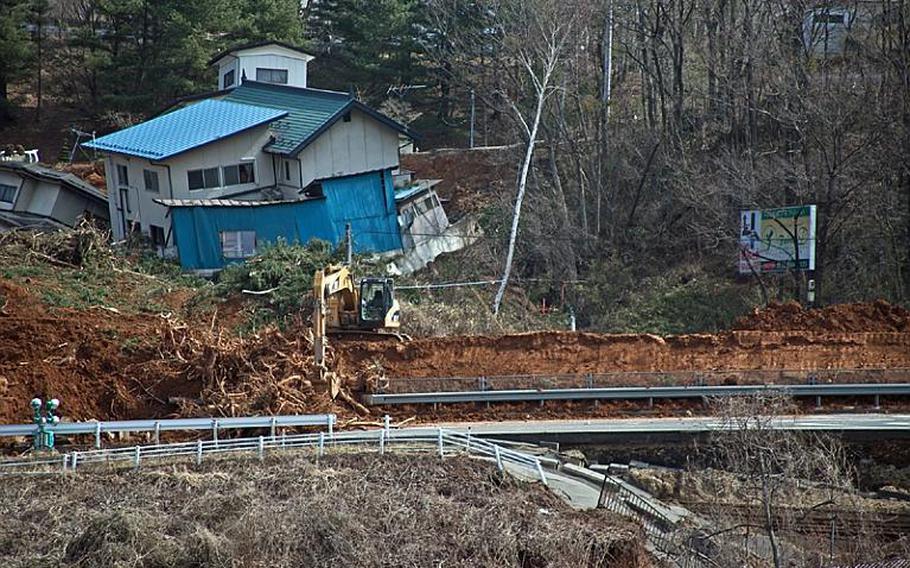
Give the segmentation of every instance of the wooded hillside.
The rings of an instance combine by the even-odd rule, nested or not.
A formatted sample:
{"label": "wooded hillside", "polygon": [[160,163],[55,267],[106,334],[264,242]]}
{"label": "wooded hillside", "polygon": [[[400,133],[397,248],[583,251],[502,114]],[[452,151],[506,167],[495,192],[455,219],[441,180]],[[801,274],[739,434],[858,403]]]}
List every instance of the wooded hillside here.
{"label": "wooded hillside", "polygon": [[[355,91],[365,100],[426,134],[421,146],[468,146],[472,93],[476,104],[475,145],[516,145],[508,175],[488,191],[480,217],[486,235],[471,253],[455,262],[439,261],[434,277],[446,280],[500,278],[505,263],[512,267],[512,280],[533,300],[576,310],[580,325],[609,330],[686,331],[721,327],[753,306],[774,299],[806,299],[806,274],[736,278],[739,210],[816,203],[818,216],[816,284],[820,303],[881,298],[906,305],[910,295],[910,3],[901,0],[827,2],[744,0],[313,0],[303,9],[298,1],[3,0],[0,4],[0,94],[9,92],[0,143],[14,143],[34,130],[61,129],[61,120],[40,119],[43,111],[67,109],[65,125],[106,131],[153,114],[174,98],[210,90],[216,85],[207,59],[226,46],[258,39],[276,39],[300,44],[317,56],[310,70],[312,86]],[[849,31],[842,49],[817,48],[830,14],[848,13]],[[515,237],[514,256],[506,263],[510,235]],[[514,207],[521,186],[521,208]]]}

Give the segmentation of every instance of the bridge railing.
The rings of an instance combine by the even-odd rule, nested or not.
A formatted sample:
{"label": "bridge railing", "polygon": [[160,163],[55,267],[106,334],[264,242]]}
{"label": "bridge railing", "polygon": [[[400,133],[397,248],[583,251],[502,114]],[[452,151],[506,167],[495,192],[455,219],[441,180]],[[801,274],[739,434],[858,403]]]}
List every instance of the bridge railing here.
{"label": "bridge railing", "polygon": [[417,428],[398,430],[386,427],[378,430],[343,432],[326,431],[322,432],[290,435],[285,434],[220,440],[216,439],[187,442],[75,451],[48,458],[0,461],[0,474],[49,471],[54,469],[72,471],[94,465],[125,465],[137,468],[150,462],[187,459],[201,465],[206,457],[222,454],[253,454],[263,460],[267,452],[302,450],[310,450],[321,456],[331,449],[340,446],[358,447],[383,454],[394,446],[405,447],[410,451],[433,451],[441,458],[447,455],[460,454],[473,455],[494,461],[501,471],[509,464],[531,471],[542,483],[547,484],[544,462],[540,457],[514,450],[484,439],[473,437],[469,434],[438,428]]}

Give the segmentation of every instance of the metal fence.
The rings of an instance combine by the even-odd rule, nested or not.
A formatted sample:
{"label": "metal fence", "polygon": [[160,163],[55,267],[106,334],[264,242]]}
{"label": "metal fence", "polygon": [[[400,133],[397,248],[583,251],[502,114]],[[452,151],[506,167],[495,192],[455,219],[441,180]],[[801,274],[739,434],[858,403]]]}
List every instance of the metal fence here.
{"label": "metal fence", "polygon": [[[59,435],[94,435],[95,449],[101,449],[102,434],[123,433],[153,433],[155,443],[159,444],[161,432],[174,431],[210,431],[214,440],[219,439],[219,433],[226,430],[249,429],[268,429],[273,438],[279,428],[300,427],[325,427],[331,435],[337,422],[334,413],[322,415],[296,415],[253,417],[239,417],[135,420],[125,421],[88,422],[48,424],[44,426],[45,431]],[[18,424],[16,425],[0,425],[0,437],[21,436],[35,436],[39,431],[39,424]]]}
{"label": "metal fence", "polygon": [[717,564],[695,546],[698,542],[698,532],[689,527],[677,526],[677,520],[672,519],[639,495],[629,489],[619,480],[608,474],[604,474],[605,478],[601,490],[598,506],[634,520],[642,526],[650,542],[665,560],[681,568],[717,568]]}
{"label": "metal fence", "polygon": [[547,484],[543,460],[536,456],[517,451],[471,435],[439,428],[415,428],[396,430],[387,427],[379,430],[351,432],[325,432],[290,435],[278,435],[222,440],[216,439],[182,443],[150,445],[68,452],[54,457],[34,459],[0,461],[0,473],[44,472],[55,469],[72,471],[95,464],[125,465],[137,468],[149,462],[187,459],[201,465],[206,456],[225,454],[252,454],[263,460],[267,452],[310,449],[321,457],[328,449],[340,446],[358,447],[383,454],[394,446],[415,450],[434,451],[441,458],[454,453],[474,455],[494,461],[501,471],[509,464],[529,470],[543,483]]}

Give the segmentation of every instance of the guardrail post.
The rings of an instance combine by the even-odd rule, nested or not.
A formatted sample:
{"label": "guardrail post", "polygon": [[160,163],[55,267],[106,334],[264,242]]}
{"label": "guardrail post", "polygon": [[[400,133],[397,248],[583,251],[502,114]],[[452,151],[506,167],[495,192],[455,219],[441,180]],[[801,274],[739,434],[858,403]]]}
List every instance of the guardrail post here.
{"label": "guardrail post", "polygon": [[274,443],[276,436],[277,420],[278,419],[274,416],[271,417],[270,426],[270,433],[272,440],[273,444]]}
{"label": "guardrail post", "polygon": [[67,471],[68,461],[68,454],[63,454],[62,458],[62,467],[63,471]]}
{"label": "guardrail post", "polygon": [[212,420],[212,424],[213,438],[215,448],[217,449],[218,445],[218,436],[219,426],[218,419],[216,418]]}
{"label": "guardrail post", "polygon": [[286,438],[287,436],[285,431],[282,431],[281,437],[281,441],[280,446],[283,451],[286,447]]}
{"label": "guardrail post", "polygon": [[196,462],[197,466],[201,465],[203,456],[203,444],[201,439],[197,440],[196,457]]}
{"label": "guardrail post", "polygon": [[442,428],[438,428],[438,450],[439,456],[440,458],[444,457],[443,435],[443,431]]}
{"label": "guardrail post", "polygon": [[154,442],[156,446],[160,445],[160,427],[161,429],[160,421],[156,421],[155,424],[154,438]]}
{"label": "guardrail post", "polygon": [[546,486],[548,486],[548,482],[545,475],[542,465],[539,459],[535,460],[538,473],[541,482]]}
{"label": "guardrail post", "polygon": [[78,452],[74,451],[72,455],[71,464],[71,469],[74,470],[76,469],[78,460]]}
{"label": "guardrail post", "polygon": [[328,424],[328,432],[330,440],[334,443],[334,426],[336,418],[334,414],[329,415]]}
{"label": "guardrail post", "polygon": [[500,449],[499,445],[494,445],[494,450],[496,462],[499,471],[504,471],[503,463],[501,458]]}
{"label": "guardrail post", "polygon": [[594,385],[593,384],[593,376],[590,372],[585,375],[586,384],[587,388],[591,389]]}
{"label": "guardrail post", "polygon": [[263,436],[259,436],[258,441],[258,456],[260,461],[263,461],[264,457],[264,438]]}
{"label": "guardrail post", "polygon": [[820,396],[816,396],[816,408],[820,409],[822,406],[822,397]]}
{"label": "guardrail post", "polygon": [[471,434],[470,427],[468,427],[466,438],[466,449],[469,454],[471,451]]}
{"label": "guardrail post", "polygon": [[95,448],[100,450],[101,446],[101,422],[97,422],[95,426]]}
{"label": "guardrail post", "polygon": [[325,434],[322,432],[319,433],[318,450],[318,457],[322,457],[324,453],[325,439]]}
{"label": "guardrail post", "polygon": [[880,395],[878,394],[875,395],[874,406],[875,410],[879,410],[880,408]]}
{"label": "guardrail post", "polygon": [[140,457],[141,447],[137,445],[134,449],[134,467],[138,469],[140,465]]}
{"label": "guardrail post", "polygon": [[385,447],[385,437],[386,431],[384,430],[380,430],[379,434],[379,449],[380,455],[384,455]]}
{"label": "guardrail post", "polygon": [[384,418],[384,428],[385,432],[389,432],[390,428],[390,422],[391,420],[389,415],[385,415]]}

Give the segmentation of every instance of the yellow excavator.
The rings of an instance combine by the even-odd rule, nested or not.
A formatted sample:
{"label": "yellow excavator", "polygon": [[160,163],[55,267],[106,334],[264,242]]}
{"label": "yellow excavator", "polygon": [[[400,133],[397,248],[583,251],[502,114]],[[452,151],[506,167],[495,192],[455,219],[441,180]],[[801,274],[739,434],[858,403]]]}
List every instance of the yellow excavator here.
{"label": "yellow excavator", "polygon": [[333,400],[338,394],[340,387],[336,374],[329,371],[325,362],[327,334],[391,334],[401,338],[397,331],[400,327],[400,306],[394,295],[393,281],[389,278],[369,277],[363,278],[358,286],[348,265],[331,265],[315,272],[313,282],[314,311],[313,326],[315,361],[321,379],[325,380]]}

